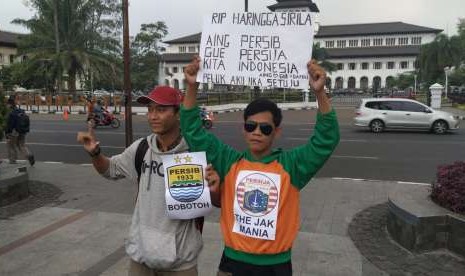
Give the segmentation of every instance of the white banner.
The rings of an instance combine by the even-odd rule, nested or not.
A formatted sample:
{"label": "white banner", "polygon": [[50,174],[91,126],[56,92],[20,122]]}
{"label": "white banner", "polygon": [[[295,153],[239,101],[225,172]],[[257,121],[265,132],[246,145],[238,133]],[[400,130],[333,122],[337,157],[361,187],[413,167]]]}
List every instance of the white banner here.
{"label": "white banner", "polygon": [[239,172],[235,185],[236,189],[234,205],[234,214],[235,220],[233,228],[233,232],[253,238],[269,240],[275,240],[277,226],[279,205],[281,179],[279,174],[269,173],[258,171],[243,170]]}
{"label": "white banner", "polygon": [[313,29],[309,12],[266,12],[264,13],[214,13],[204,18],[200,50],[201,64],[199,73],[197,77],[197,82],[230,85],[258,86],[268,88],[276,87],[283,88],[308,89],[308,76],[306,63],[311,59],[313,40]]}
{"label": "white banner", "polygon": [[203,216],[207,214],[211,211],[212,207],[208,184],[205,180],[205,170],[207,166],[205,152],[195,152],[193,153],[183,153],[171,155],[166,155],[162,156],[164,169],[166,208],[168,217],[175,219],[190,219]]}

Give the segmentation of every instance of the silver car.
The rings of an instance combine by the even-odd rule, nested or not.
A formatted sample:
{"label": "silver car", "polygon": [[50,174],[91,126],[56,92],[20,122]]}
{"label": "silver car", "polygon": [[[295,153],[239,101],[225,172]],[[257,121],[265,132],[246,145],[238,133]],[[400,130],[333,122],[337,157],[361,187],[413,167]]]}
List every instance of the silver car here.
{"label": "silver car", "polygon": [[375,98],[371,99],[363,99],[356,111],[356,117],[353,119],[356,126],[369,128],[372,132],[379,133],[387,129],[415,129],[430,130],[438,134],[442,134],[450,130],[458,129],[460,121],[458,116],[450,113],[433,109],[415,100],[396,98]]}

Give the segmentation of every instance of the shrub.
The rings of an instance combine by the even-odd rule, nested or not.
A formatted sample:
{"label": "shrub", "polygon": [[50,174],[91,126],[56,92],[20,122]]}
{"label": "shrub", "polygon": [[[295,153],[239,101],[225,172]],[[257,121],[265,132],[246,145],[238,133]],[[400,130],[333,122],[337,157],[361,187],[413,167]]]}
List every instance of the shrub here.
{"label": "shrub", "polygon": [[433,186],[431,196],[432,200],[438,204],[454,212],[458,213],[465,214],[465,162],[456,162],[449,165],[443,165],[438,167],[437,174],[437,178]]}

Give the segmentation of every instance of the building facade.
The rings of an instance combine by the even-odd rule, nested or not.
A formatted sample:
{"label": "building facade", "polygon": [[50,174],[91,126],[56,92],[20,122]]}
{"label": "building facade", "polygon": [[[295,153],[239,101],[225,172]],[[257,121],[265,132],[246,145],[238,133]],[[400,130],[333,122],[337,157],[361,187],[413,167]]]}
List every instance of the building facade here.
{"label": "building facade", "polygon": [[0,68],[4,67],[2,66],[7,66],[17,61],[19,61],[24,57],[18,57],[17,54],[17,44],[18,36],[20,36],[20,34],[9,32],[1,31],[0,29]]}
{"label": "building facade", "polygon": [[[328,77],[327,87],[332,90],[344,90],[377,91],[382,88],[389,86],[389,79],[404,73],[415,72],[415,61],[420,52],[421,45],[432,42],[442,30],[398,22],[342,25],[320,26],[318,16],[319,8],[310,0],[277,0],[276,4],[268,6],[269,10],[278,12],[287,11],[295,11],[312,12],[312,19],[314,23],[315,32],[314,43],[319,43],[320,47],[325,48],[328,54],[328,60],[336,65],[337,71],[330,73]],[[200,45],[201,33],[198,33],[164,42],[169,45],[163,55],[159,79],[160,83],[181,89],[185,89],[183,69],[199,51]]]}

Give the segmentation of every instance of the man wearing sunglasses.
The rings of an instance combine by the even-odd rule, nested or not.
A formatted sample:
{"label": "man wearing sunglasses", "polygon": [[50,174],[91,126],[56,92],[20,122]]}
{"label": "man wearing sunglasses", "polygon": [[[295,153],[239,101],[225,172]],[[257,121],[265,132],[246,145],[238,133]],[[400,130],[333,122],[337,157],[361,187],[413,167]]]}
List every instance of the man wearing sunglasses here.
{"label": "man wearing sunglasses", "polygon": [[216,168],[223,182],[221,189],[221,212],[220,223],[225,245],[219,268],[218,275],[246,276],[251,275],[292,275],[291,248],[299,230],[300,221],[299,204],[299,193],[329,158],[339,141],[339,129],[337,119],[324,90],[326,79],[326,73],[316,62],[310,61],[307,65],[310,86],[315,93],[319,107],[314,132],[305,145],[288,150],[272,149],[273,142],[281,133],[280,125],[282,118],[281,111],[276,104],[266,99],[258,99],[250,103],[244,111],[244,121],[243,134],[248,147],[247,151],[239,152],[222,142],[212,134],[203,129],[199,116],[199,108],[196,103],[198,84],[196,78],[199,68],[200,58],[196,57],[185,69],[185,75],[187,82],[187,91],[181,110],[181,127],[183,135],[192,151],[206,151],[208,161]]}

